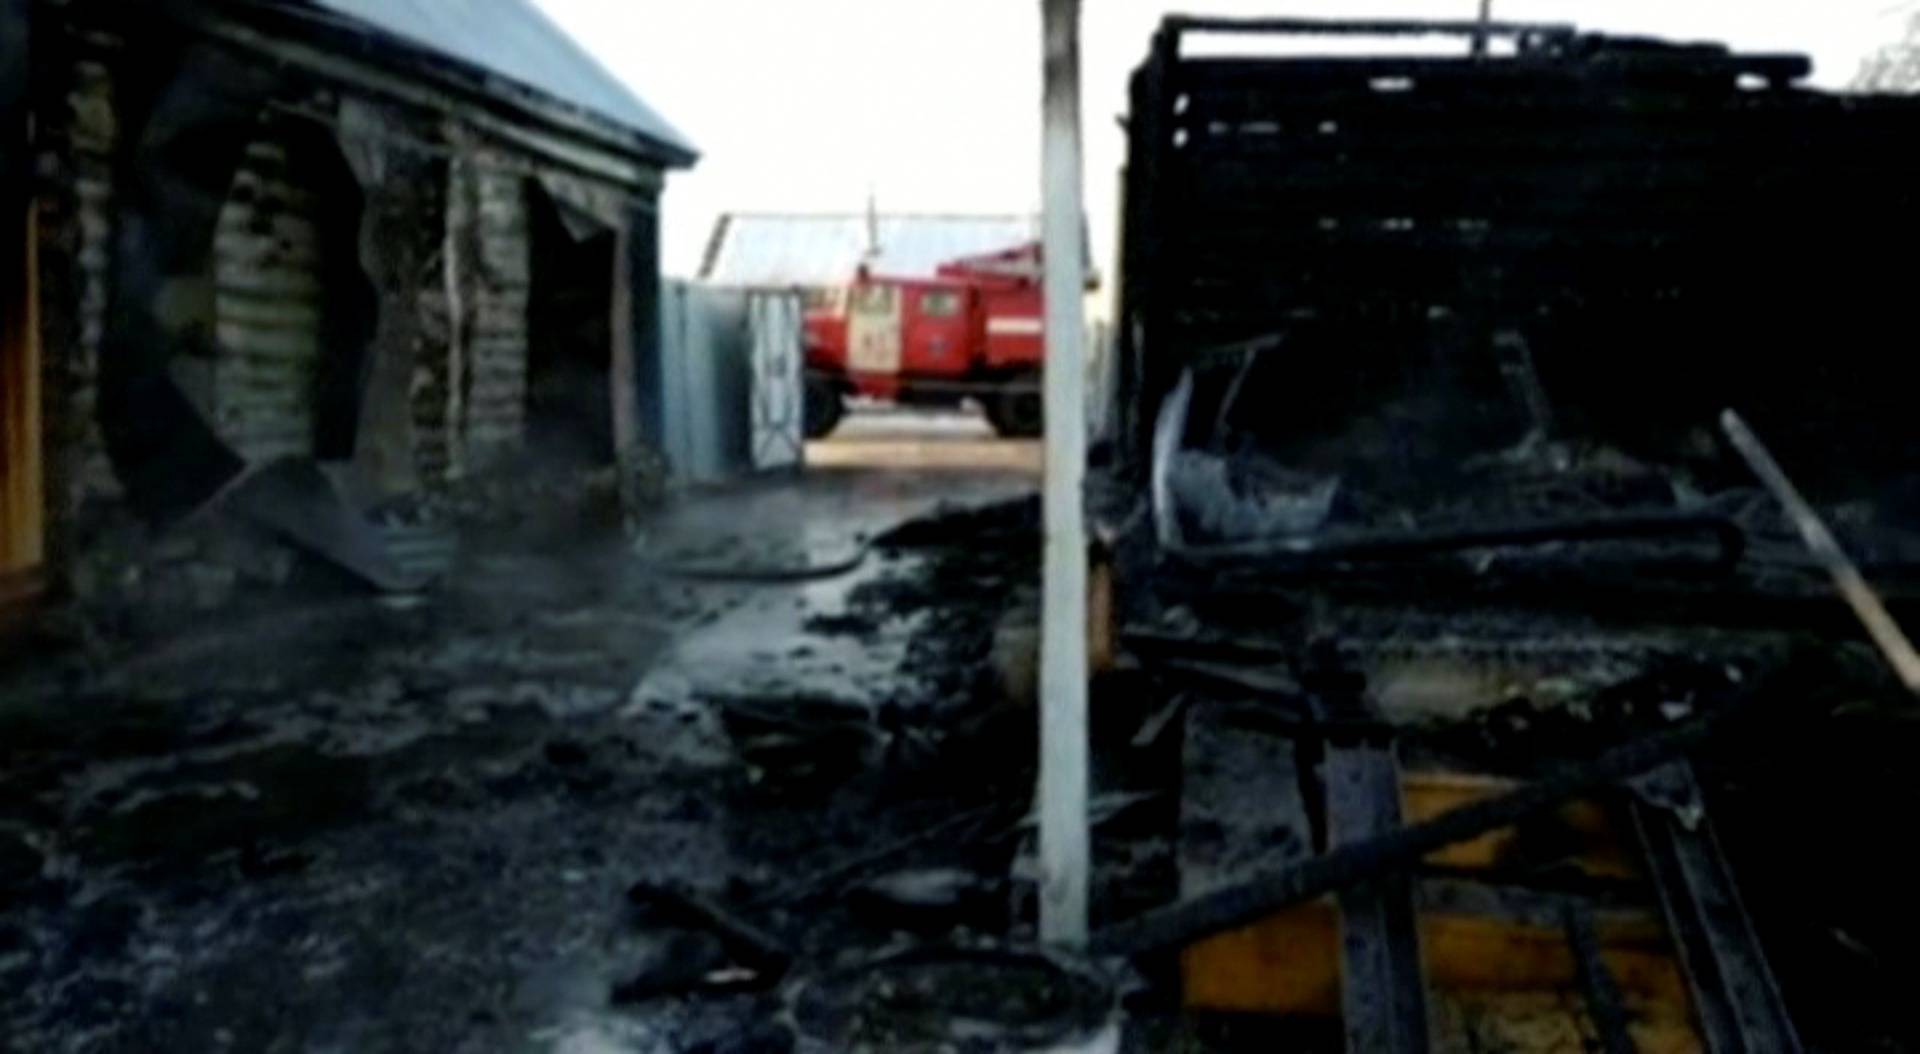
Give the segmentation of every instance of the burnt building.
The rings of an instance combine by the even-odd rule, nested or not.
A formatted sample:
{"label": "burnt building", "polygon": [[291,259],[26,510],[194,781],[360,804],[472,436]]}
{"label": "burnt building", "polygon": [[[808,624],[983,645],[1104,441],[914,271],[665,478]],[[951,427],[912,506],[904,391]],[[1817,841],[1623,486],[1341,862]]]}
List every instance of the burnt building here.
{"label": "burnt building", "polygon": [[[1901,650],[1865,633],[1840,600],[1863,575],[1908,627],[1919,613],[1905,275],[1870,248],[1913,238],[1920,105],[1911,97],[1816,91],[1806,57],[1585,33],[1571,26],[1168,18],[1131,85],[1115,449],[1095,482],[1113,547],[1121,661],[1145,670],[1151,704],[1185,712],[1176,902],[1119,923],[1099,944],[1140,957],[1179,951],[1184,1004],[1194,1012],[1257,1013],[1356,1050],[1908,1049],[1915,1041],[1899,996],[1916,972],[1907,895],[1867,877],[1899,869],[1894,841],[1849,817],[1905,795],[1912,743],[1880,720],[1910,707]],[[1857,956],[1834,933],[1871,932]],[[1579,916],[1625,909],[1595,931]]]}
{"label": "burnt building", "polygon": [[659,438],[657,208],[666,173],[696,161],[690,144],[526,0],[459,5],[423,0],[131,4],[18,0],[6,5],[0,44],[7,143],[0,150],[5,249],[4,541],[0,557],[9,595],[92,581],[91,554],[117,523],[172,526],[240,493],[269,466],[292,466],[270,490],[331,490],[342,510],[325,516],[282,502],[265,524],[282,530],[319,548],[348,549],[365,509],[490,473],[554,465],[634,468]]}

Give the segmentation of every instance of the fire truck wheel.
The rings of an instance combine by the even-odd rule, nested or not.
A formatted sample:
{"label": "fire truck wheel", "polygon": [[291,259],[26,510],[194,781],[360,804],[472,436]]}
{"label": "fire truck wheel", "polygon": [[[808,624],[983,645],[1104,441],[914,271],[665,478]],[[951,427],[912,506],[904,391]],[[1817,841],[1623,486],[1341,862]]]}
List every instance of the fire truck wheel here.
{"label": "fire truck wheel", "polygon": [[1021,384],[997,393],[986,405],[987,416],[995,429],[1001,436],[1009,438],[1035,438],[1044,433],[1044,403],[1042,394],[1038,387],[1030,384]]}
{"label": "fire truck wheel", "polygon": [[844,414],[844,401],[839,390],[830,383],[823,380],[810,378],[805,381],[803,412],[804,435],[808,439],[820,439],[829,435],[839,424]]}

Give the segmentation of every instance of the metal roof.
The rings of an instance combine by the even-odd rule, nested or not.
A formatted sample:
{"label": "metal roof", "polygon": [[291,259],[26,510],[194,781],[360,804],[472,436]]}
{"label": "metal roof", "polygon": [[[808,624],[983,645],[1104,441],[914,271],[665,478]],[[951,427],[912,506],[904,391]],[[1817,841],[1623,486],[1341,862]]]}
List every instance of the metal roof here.
{"label": "metal roof", "polygon": [[310,0],[318,6],[447,57],[480,68],[616,123],[692,160],[696,152],[690,142],[539,9],[532,0]]}
{"label": "metal roof", "polygon": [[1037,215],[880,214],[877,218],[878,254],[868,258],[870,216],[866,214],[776,214],[730,213],[720,216],[710,240],[699,278],[713,284],[741,287],[822,287],[846,282],[864,260],[876,273],[901,277],[931,277],[939,265],[957,258],[1013,248],[1036,240],[1041,232]]}

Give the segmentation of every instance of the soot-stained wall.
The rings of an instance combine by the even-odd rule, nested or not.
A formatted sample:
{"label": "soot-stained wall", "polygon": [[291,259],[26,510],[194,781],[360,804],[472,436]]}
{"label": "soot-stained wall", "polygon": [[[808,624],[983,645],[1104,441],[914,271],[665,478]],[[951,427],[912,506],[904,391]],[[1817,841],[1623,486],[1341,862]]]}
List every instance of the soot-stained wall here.
{"label": "soot-stained wall", "polygon": [[1912,371],[1888,340],[1910,326],[1909,274],[1873,248],[1911,243],[1919,232],[1920,104],[1910,97],[1836,95],[1803,87],[1807,59],[1556,31],[1527,35],[1510,57],[1482,60],[1382,54],[1253,58],[1188,54],[1182,33],[1211,32],[1207,24],[1169,19],[1133,82],[1124,243],[1120,409],[1127,467],[1144,472],[1157,410],[1185,370],[1207,359],[1260,360],[1241,397],[1265,434],[1290,452],[1386,405],[1422,405],[1386,437],[1429,454],[1500,403],[1501,346],[1525,347],[1561,431],[1664,463],[1687,455],[1724,406],[1738,407],[1809,480],[1871,479],[1912,463],[1903,397]]}
{"label": "soot-stained wall", "polygon": [[[617,157],[611,165],[576,146],[560,156],[527,144],[538,140],[432,93],[394,93],[391,68],[360,83],[350,63],[316,72],[183,31],[164,40],[118,21],[118,6],[41,7],[34,62],[48,524],[56,574],[121,521],[168,525],[211,498],[240,471],[281,457],[304,457],[334,465],[355,496],[368,503],[437,488],[507,463],[526,438],[531,258],[530,194],[549,194],[631,243],[631,218],[654,210],[661,172]],[[205,425],[199,456],[170,463],[162,448],[177,430],[133,414],[159,385],[171,390],[179,421]],[[608,369],[635,374],[632,319],[609,324]],[[185,194],[206,217],[205,229],[165,230],[169,193]],[[217,117],[198,127],[178,96],[210,98]],[[161,263],[141,258],[151,230],[170,238]],[[198,47],[192,62],[155,60],[156,49]],[[638,289],[614,298],[616,311],[656,297]],[[151,181],[154,160],[185,170]],[[614,400],[642,401],[631,386],[614,388]],[[611,287],[625,271],[610,261],[604,281]],[[626,278],[640,286],[658,282],[652,271]],[[127,369],[128,354],[161,368]],[[639,174],[628,181],[606,175],[609,167]],[[206,77],[180,92],[180,77]],[[611,416],[634,421],[631,405]]]}

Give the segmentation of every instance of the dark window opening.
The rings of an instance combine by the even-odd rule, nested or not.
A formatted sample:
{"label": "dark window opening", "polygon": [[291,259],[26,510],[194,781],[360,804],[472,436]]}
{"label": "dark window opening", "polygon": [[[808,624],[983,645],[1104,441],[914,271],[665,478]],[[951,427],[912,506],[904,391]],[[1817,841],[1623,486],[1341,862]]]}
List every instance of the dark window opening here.
{"label": "dark window opening", "polygon": [[868,316],[891,316],[899,310],[898,287],[887,284],[869,284],[855,287],[851,297],[851,310],[853,314]]}
{"label": "dark window opening", "polygon": [[922,295],[920,303],[921,314],[928,318],[948,318],[958,316],[961,312],[961,295],[958,291],[944,290],[928,291]]}
{"label": "dark window opening", "polygon": [[613,289],[616,237],[610,228],[577,239],[557,203],[537,184],[530,189],[531,257],[533,261],[529,307],[527,437],[529,450],[536,455],[574,464],[607,465],[615,460],[611,381]]}

